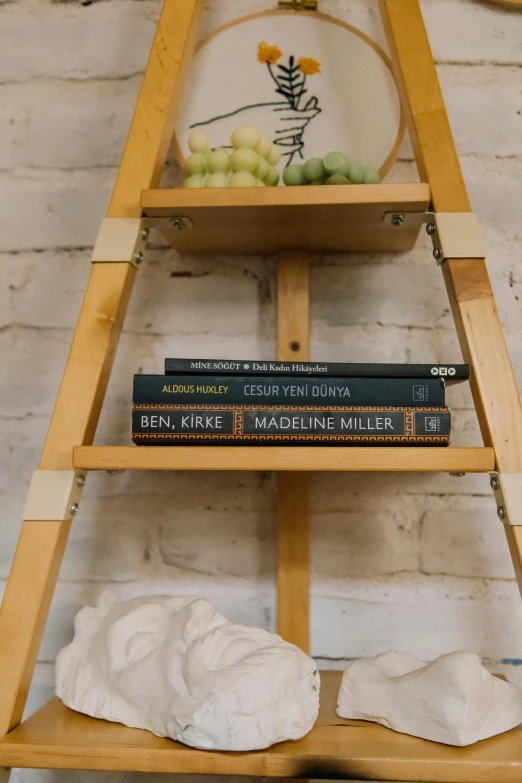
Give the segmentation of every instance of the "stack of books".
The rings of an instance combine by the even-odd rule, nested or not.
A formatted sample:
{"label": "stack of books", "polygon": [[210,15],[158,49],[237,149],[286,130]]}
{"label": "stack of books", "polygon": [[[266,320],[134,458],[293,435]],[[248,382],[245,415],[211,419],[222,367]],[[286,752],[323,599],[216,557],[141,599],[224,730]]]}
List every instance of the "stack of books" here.
{"label": "stack of books", "polygon": [[132,426],[133,442],[142,445],[218,445],[222,444],[267,445],[279,444],[298,445],[447,445],[450,441],[451,420],[445,399],[445,385],[469,379],[469,365],[294,363],[289,362],[182,359],[165,359],[165,375],[134,375]]}

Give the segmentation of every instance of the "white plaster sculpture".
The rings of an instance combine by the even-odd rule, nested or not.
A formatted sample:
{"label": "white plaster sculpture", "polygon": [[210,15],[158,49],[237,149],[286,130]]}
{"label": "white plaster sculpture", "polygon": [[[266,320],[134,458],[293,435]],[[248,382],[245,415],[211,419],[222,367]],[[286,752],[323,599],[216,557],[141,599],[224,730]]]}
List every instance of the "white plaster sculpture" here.
{"label": "white plaster sculpture", "polygon": [[491,675],[482,665],[479,656],[471,652],[460,651],[447,654],[430,663],[422,661],[405,652],[387,652],[374,658],[355,660],[344,672],[338,699],[337,713],[340,717],[373,721],[400,732],[449,745],[465,746],[512,729],[522,722],[522,690]]}
{"label": "white plaster sculpture", "polygon": [[147,596],[121,602],[109,593],[103,593],[96,608],[85,607],[75,617],[75,639],[59,653],[56,664],[56,693],[68,707],[91,716],[150,730],[154,734],[171,738],[197,748],[239,751],[262,749],[280,741],[301,738],[310,731],[317,717],[319,705],[319,678],[314,661],[295,646],[264,630],[231,624],[202,597]]}

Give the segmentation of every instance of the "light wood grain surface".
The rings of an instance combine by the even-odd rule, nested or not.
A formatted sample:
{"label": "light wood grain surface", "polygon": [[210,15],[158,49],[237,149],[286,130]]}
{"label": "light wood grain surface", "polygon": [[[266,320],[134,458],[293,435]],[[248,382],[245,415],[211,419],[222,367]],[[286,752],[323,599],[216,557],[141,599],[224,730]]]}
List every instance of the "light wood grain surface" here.
{"label": "light wood grain surface", "polygon": [[245,753],[198,751],[166,739],[158,738],[148,732],[98,720],[70,711],[56,697],[0,743],[0,764],[25,767],[177,773],[269,776],[273,777],[330,778],[419,782],[464,783],[520,783],[522,775],[522,731],[518,729],[466,748],[454,748],[399,734],[380,726],[359,721],[346,721],[336,716],[335,709],[340,680],[340,672],[323,672],[321,676],[321,712],[316,725],[306,737],[296,742],[284,742],[264,751]]}
{"label": "light wood grain surface", "polygon": [[[309,513],[310,475],[304,472],[287,472],[278,474],[277,481],[277,631],[285,639],[309,653],[310,641],[310,526]],[[309,313],[310,279],[310,255],[305,251],[289,251],[280,254],[277,265],[277,360],[282,361],[310,361],[310,317]]]}
{"label": "light wood grain surface", "polygon": [[145,446],[75,447],[73,461],[76,468],[99,470],[265,470],[346,471],[487,472],[494,468],[494,452],[492,448],[470,447],[368,447],[214,446],[149,447]]}
{"label": "light wood grain surface", "polygon": [[142,204],[145,215],[152,217],[188,217],[194,226],[177,231],[162,225],[161,232],[178,251],[196,253],[259,253],[299,247],[317,251],[326,250],[338,251],[345,250],[404,251],[412,248],[419,233],[420,224],[407,224],[396,227],[382,221],[386,212],[424,212],[429,202],[429,187],[424,183],[227,189],[169,190],[150,190],[143,193]]}
{"label": "light wood grain surface", "polygon": [[380,0],[380,7],[396,77],[405,110],[416,161],[421,180],[430,184],[432,204],[435,211],[448,212],[470,211],[470,205],[440,87],[431,50],[418,0]]}

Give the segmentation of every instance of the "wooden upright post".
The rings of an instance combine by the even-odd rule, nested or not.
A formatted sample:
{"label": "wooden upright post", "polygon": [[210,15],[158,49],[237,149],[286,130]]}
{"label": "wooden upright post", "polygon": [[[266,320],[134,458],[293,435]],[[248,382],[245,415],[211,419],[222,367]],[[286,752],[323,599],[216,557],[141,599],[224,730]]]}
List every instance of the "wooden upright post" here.
{"label": "wooden upright post", "polygon": [[[277,631],[286,640],[309,652],[310,642],[310,534],[309,511],[310,474],[299,472],[278,473],[277,520]],[[277,357],[279,361],[308,361],[310,356],[309,291],[310,254],[303,251],[288,251],[279,255],[277,276],[278,318]]]}
{"label": "wooden upright post", "polygon": [[[494,447],[497,471],[501,474],[515,474],[522,483],[522,411],[520,398],[491,287],[484,258],[470,259],[449,259],[444,260],[442,269],[464,358],[472,367],[471,387],[484,442]],[[434,212],[470,212],[471,208],[463,177],[418,0],[380,0],[381,11],[409,125],[409,130],[420,175],[430,186]],[[504,525],[519,585],[522,592],[522,525]]]}
{"label": "wooden upright post", "polygon": [[[72,447],[92,443],[136,272],[133,265],[123,262],[94,264],[39,465],[40,470],[72,470]],[[181,89],[183,71],[193,52],[203,0],[165,0],[155,36],[120,168],[107,215],[112,218],[141,217],[141,190],[158,185],[173,130],[174,115]],[[20,723],[70,528],[71,519],[52,521],[24,521],[0,612],[0,738]]]}

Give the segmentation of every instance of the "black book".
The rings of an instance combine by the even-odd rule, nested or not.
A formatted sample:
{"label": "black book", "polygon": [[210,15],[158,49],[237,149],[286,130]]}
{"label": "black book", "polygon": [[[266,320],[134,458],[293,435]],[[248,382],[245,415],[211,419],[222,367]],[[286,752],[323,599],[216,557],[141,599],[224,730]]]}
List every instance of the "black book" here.
{"label": "black book", "polygon": [[445,405],[445,382],[439,378],[413,379],[395,378],[332,378],[269,376],[186,376],[134,375],[133,402],[144,404],[241,404],[268,405],[352,405],[397,407],[430,406],[440,407]]}
{"label": "black book", "polygon": [[341,377],[416,378],[444,378],[448,384],[468,380],[470,376],[470,366],[465,364],[396,364],[374,363],[338,363],[316,362],[286,362],[254,360],[178,359],[166,358],[165,363],[165,375],[191,374],[262,375],[288,375],[318,377]]}
{"label": "black book", "polygon": [[447,408],[367,408],[351,406],[307,406],[211,405],[134,405],[132,416],[132,435],[134,443],[148,445],[166,445],[195,443],[220,445],[228,443],[259,444],[290,443],[314,445],[321,443],[348,445],[378,444],[397,445],[448,445],[450,437],[451,419]]}

